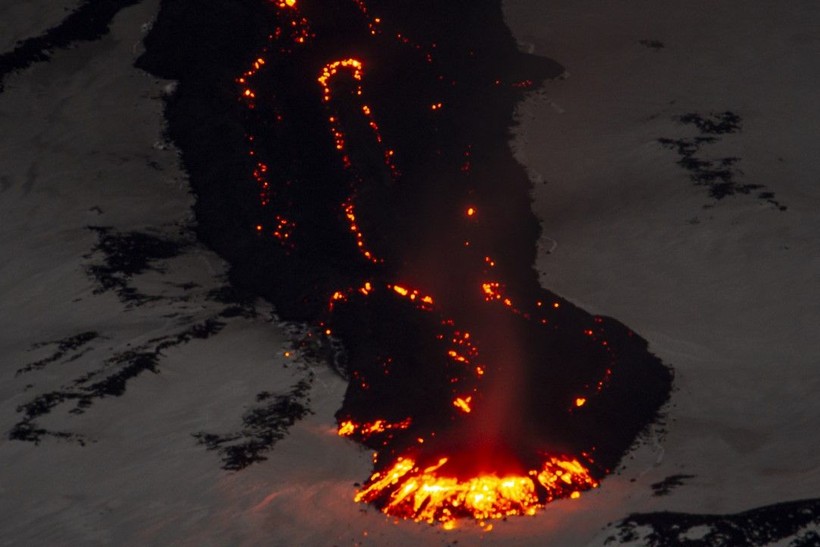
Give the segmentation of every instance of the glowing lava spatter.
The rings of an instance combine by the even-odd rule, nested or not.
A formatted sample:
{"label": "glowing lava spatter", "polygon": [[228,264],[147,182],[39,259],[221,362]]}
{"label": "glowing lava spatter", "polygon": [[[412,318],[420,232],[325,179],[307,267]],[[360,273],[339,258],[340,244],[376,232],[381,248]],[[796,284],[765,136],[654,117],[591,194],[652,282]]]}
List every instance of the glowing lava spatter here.
{"label": "glowing lava spatter", "polygon": [[363,438],[367,438],[376,435],[383,434],[392,430],[401,430],[409,428],[413,420],[409,418],[402,421],[394,423],[389,422],[380,419],[370,423],[357,424],[351,420],[345,420],[339,423],[338,432],[339,436],[347,437],[355,435]]}
{"label": "glowing lava spatter", "polygon": [[[290,41],[282,40],[283,30],[282,26],[277,27],[273,34],[268,35],[268,43],[253,60],[250,67],[235,80],[240,89],[240,99],[249,111],[255,111],[257,104],[257,91],[254,85],[254,80],[267,64],[266,56],[270,54],[271,46],[278,43],[281,53],[291,51],[287,44],[303,45],[312,35],[307,20],[296,12],[297,0],[273,0],[280,9],[289,11],[288,16],[284,18],[284,26],[290,34]],[[246,137],[248,145],[248,155],[256,161],[252,175],[258,186],[260,205],[264,208],[270,208],[273,204],[273,184],[270,178],[270,165],[259,158],[260,153],[256,150],[256,136],[249,133]],[[269,225],[257,224],[254,229],[259,233],[269,233],[285,248],[293,249],[293,233],[297,223],[278,212],[273,212]],[[277,204],[281,210],[291,205],[291,203]],[[281,116],[277,114],[277,121],[281,121]]]}
{"label": "glowing lava spatter", "polygon": [[[363,76],[364,65],[360,60],[353,58],[348,58],[330,62],[325,65],[317,80],[322,89],[324,102],[329,104],[332,100],[332,80],[343,70],[347,71],[356,82],[355,95],[360,98],[363,94],[361,83]],[[376,141],[383,149],[384,164],[390,169],[393,178],[398,177],[400,174],[394,160],[394,150],[384,147],[383,139],[371,108],[368,104],[362,104],[361,111],[366,118],[369,126],[372,130]],[[345,168],[350,168],[352,164],[349,156],[346,152],[345,137],[338,116],[331,114],[328,119],[337,150],[342,153],[342,158]]]}
{"label": "glowing lava spatter", "polygon": [[355,209],[355,205],[353,197],[349,197],[342,205],[346,219],[348,220],[350,230],[355,236],[357,246],[362,255],[369,261],[375,263],[380,263],[384,261],[373,254],[373,252],[369,250],[366,244],[364,235],[357,223],[357,219]]}

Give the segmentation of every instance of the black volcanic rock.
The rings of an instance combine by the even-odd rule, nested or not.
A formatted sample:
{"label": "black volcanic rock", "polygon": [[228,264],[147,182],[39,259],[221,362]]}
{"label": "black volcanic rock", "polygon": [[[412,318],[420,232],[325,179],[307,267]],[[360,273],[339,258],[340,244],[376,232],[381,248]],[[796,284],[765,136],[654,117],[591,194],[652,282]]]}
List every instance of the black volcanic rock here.
{"label": "black volcanic rock", "polygon": [[[499,0],[301,3],[295,11],[267,2],[165,0],[138,66],[179,83],[176,93],[167,100],[168,133],[180,149],[195,193],[199,237],[230,262],[232,283],[270,299],[282,319],[307,322],[343,344],[347,358],[343,368],[350,382],[338,419],[362,423],[378,419],[411,424],[376,435],[353,434],[356,439],[380,451],[379,469],[412,447],[422,464],[456,449],[465,451],[460,461],[472,468],[471,454],[506,454],[522,469],[536,468],[545,453],[567,453],[586,460],[598,479],[614,467],[667,399],[672,372],[647,350],[647,342],[614,319],[593,316],[540,286],[533,266],[541,227],[531,209],[530,182],[508,147],[514,106],[531,87],[564,71],[556,62],[522,54],[504,23]],[[455,341],[476,351],[461,361],[451,353]],[[317,80],[325,67],[337,70],[325,92]],[[466,415],[452,402],[468,394],[475,410]],[[355,208],[355,224],[351,220],[345,203]]]}

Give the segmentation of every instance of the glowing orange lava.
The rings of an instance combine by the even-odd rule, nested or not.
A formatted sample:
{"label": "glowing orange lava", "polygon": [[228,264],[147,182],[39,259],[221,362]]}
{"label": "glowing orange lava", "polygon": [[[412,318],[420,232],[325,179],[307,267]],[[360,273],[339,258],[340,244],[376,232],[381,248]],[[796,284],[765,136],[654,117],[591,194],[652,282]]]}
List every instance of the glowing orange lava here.
{"label": "glowing orange lava", "polygon": [[350,198],[342,204],[345,216],[348,221],[350,231],[354,234],[359,252],[369,261],[375,263],[379,263],[384,261],[375,256],[367,247],[365,243],[364,235],[357,223],[357,219],[355,211],[355,206],[352,198]]}
{"label": "glowing orange lava", "polygon": [[428,309],[435,303],[432,297],[428,295],[422,295],[418,289],[408,289],[399,285],[388,285],[388,288],[390,288],[397,294],[408,299],[413,302],[417,302],[420,309],[430,310]]}
{"label": "glowing orange lava", "polygon": [[464,480],[442,472],[449,459],[443,456],[434,466],[419,468],[413,458],[401,457],[386,471],[374,473],[354,498],[359,502],[377,503],[384,513],[420,522],[441,523],[447,528],[452,528],[457,518],[468,516],[478,520],[497,519],[515,515],[532,515],[545,503],[560,497],[579,498],[581,491],[597,487],[598,483],[583,464],[574,458],[550,456],[546,458],[541,468],[531,470],[525,475],[481,475]]}
{"label": "glowing orange lava", "polygon": [[380,419],[370,423],[357,424],[351,420],[346,420],[341,422],[337,431],[338,435],[347,437],[357,435],[365,438],[377,434],[384,433],[391,430],[406,429],[411,426],[412,420],[408,418],[400,422],[392,423]]}
{"label": "glowing orange lava", "polygon": [[[360,98],[363,94],[361,83],[363,76],[364,66],[361,60],[354,58],[347,58],[326,63],[316,81],[321,85],[323,93],[323,101],[329,104],[333,100],[331,82],[342,70],[348,71],[356,83],[355,95]],[[374,135],[376,141],[383,149],[384,164],[391,170],[391,175],[395,178],[399,176],[399,172],[394,160],[394,150],[384,147],[384,142],[377,122],[370,106],[363,103],[361,109]],[[336,116],[331,114],[328,119],[337,150],[342,153],[342,160],[345,168],[353,167],[350,158],[346,152],[345,135]]]}
{"label": "glowing orange lava", "polygon": [[471,413],[472,409],[471,405],[472,399],[471,395],[466,397],[458,397],[453,401],[453,405],[461,411],[465,413]]}

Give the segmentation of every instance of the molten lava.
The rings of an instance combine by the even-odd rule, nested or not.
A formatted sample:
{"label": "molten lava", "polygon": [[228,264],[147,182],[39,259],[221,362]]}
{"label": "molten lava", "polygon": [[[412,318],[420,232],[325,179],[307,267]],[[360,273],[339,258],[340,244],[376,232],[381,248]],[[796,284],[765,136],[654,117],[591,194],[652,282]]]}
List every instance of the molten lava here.
{"label": "molten lava", "polygon": [[350,420],[346,420],[339,423],[337,434],[344,437],[356,435],[365,438],[397,429],[407,429],[413,421],[409,418],[400,422],[394,423],[390,423],[384,420],[379,419],[371,423],[357,424]]}
{"label": "molten lava", "polygon": [[440,522],[451,528],[455,518],[470,517],[478,520],[497,519],[515,515],[532,515],[547,502],[562,497],[578,498],[581,491],[597,487],[598,483],[579,460],[552,456],[546,458],[540,469],[534,469],[523,475],[508,475],[484,474],[464,479],[448,476],[443,469],[449,460],[444,456],[434,465],[421,469],[412,457],[401,457],[385,471],[374,473],[366,485],[356,496],[355,500],[377,504],[386,514],[429,523]]}

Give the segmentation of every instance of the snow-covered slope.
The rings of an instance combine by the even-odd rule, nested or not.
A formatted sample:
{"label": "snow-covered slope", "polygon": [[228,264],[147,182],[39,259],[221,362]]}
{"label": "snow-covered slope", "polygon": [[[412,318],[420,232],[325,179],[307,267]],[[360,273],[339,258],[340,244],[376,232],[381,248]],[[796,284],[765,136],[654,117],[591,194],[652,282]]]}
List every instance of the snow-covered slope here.
{"label": "snow-covered slope", "polygon": [[[7,77],[0,101],[2,163],[0,213],[0,350],[2,361],[0,388],[0,545],[238,544],[260,517],[250,510],[280,488],[301,500],[312,497],[305,475],[318,484],[331,482],[332,503],[358,511],[349,499],[353,482],[367,473],[367,456],[335,436],[333,417],[345,384],[325,367],[310,366],[291,346],[300,333],[271,322],[269,306],[225,287],[226,264],[194,241],[188,188],[173,147],[163,139],[161,98],[169,82],[156,81],[132,67],[146,25],[154,17],[158,2],[149,1],[122,11],[113,21],[110,34],[95,42],[78,42],[69,50],[54,52],[52,60]],[[297,415],[306,397],[289,397],[301,381],[309,385],[312,411],[274,464],[235,475],[222,469],[228,460],[225,452],[207,450],[193,435],[202,433],[220,436],[224,446],[260,443],[257,456],[266,457],[267,433],[288,427],[277,404],[286,400]],[[353,460],[352,473],[336,472],[346,458]],[[258,539],[271,536],[264,526],[247,534]],[[63,15],[61,6],[51,6],[54,23]]]}
{"label": "snow-covered slope", "polygon": [[75,8],[80,2],[76,0],[65,0],[59,1],[37,0],[39,1],[15,2],[4,2],[0,7],[0,51],[4,52],[13,49],[16,42],[41,33],[59,24],[65,17],[67,12]]}
{"label": "snow-covered slope", "polygon": [[[542,219],[544,240],[538,264],[543,284],[591,311],[618,317],[650,340],[650,349],[675,368],[677,389],[668,412],[667,432],[652,453],[626,465],[622,476],[634,479],[626,502],[629,512],[669,510],[702,513],[735,512],[781,501],[817,497],[820,490],[820,461],[818,455],[820,336],[820,161],[814,150],[820,131],[820,108],[817,103],[820,6],[815,1],[782,5],[769,2],[627,2],[603,6],[600,2],[531,2],[505,1],[508,21],[524,48],[559,59],[567,68],[566,79],[548,83],[519,107],[520,122],[513,145],[536,179],[534,208]],[[732,158],[729,179],[736,194],[714,199],[701,171],[718,169],[725,158]],[[693,475],[666,497],[653,497],[650,485],[677,474]],[[737,116],[737,128],[723,132],[702,122],[724,120],[727,112]],[[712,164],[689,165],[677,145],[698,147],[691,159]]]}

